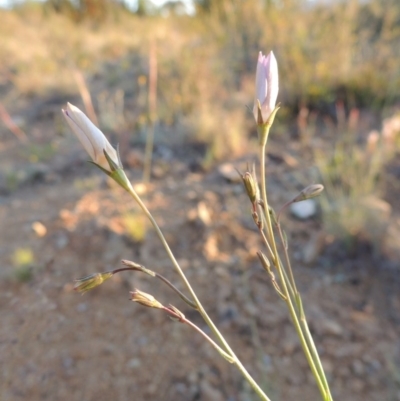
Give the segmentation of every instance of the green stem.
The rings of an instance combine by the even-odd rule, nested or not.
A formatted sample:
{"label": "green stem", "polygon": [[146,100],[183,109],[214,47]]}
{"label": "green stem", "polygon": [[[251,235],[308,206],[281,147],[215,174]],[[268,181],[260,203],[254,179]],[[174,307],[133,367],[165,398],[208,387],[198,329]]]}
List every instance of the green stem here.
{"label": "green stem", "polygon": [[[121,268],[113,270],[112,273],[115,274],[124,271],[140,271],[148,273],[146,274],[152,273],[151,276],[159,279],[162,281],[174,291],[175,291],[180,298],[186,303],[193,308],[197,310],[197,305],[189,299],[177,288],[173,285],[170,281],[160,274],[150,270],[146,269],[146,271],[140,270],[134,267],[128,267],[124,268]],[[128,261],[123,261],[124,264],[128,264],[130,262]]]}
{"label": "green stem", "polygon": [[293,203],[293,201],[289,201],[282,207],[278,213],[277,218],[277,223],[276,223],[281,241],[284,247],[284,252],[287,266],[289,271],[290,277],[290,281],[287,283],[292,285],[294,289],[294,294],[292,294],[297,305],[299,310],[299,316],[300,322],[303,328],[303,333],[307,342],[308,346],[311,351],[312,356],[320,377],[324,385],[325,390],[326,394],[327,400],[332,400],[329,387],[318,352],[308,326],[307,322],[302,305],[300,295],[297,290],[292,269],[290,260],[287,249],[285,245],[282,231],[280,221],[281,212],[288,206]]}
{"label": "green stem", "polygon": [[301,323],[303,326],[305,334],[305,336],[308,342],[315,361],[316,361],[317,368],[324,385],[326,393],[327,401],[332,401],[332,394],[331,396],[329,385],[327,381],[321,361],[316,347],[312,336],[309,330],[309,328],[305,317],[303,312],[303,316],[300,319]]}
{"label": "green stem", "polygon": [[[277,256],[278,254],[275,240],[272,228],[272,225],[269,210],[267,198],[266,185],[265,162],[265,155],[266,139],[261,147],[260,157],[261,181],[261,192],[262,198],[264,205],[264,214],[266,219],[267,227],[267,231],[270,242],[272,246],[272,250],[275,260],[275,265],[278,270],[278,260]],[[266,137],[269,136],[267,132]]]}
{"label": "green stem", "polygon": [[219,331],[209,316],[200,302],[173,254],[158,225],[150,212],[132,187],[129,181],[127,181],[124,187],[131,195],[138,204],[146,216],[150,221],[176,270],[185,284],[195,303],[199,312],[210,328],[226,350],[232,357],[236,366],[260,398],[264,401],[270,401],[267,396],[242,364],[223,336]]}
{"label": "green stem", "polygon": [[278,219],[277,226],[278,230],[281,241],[283,246],[287,269],[289,270],[289,276],[290,280],[289,282],[294,290],[294,294],[298,293],[293,274],[287,248],[285,244],[281,227],[279,220]]}
{"label": "green stem", "polygon": [[176,313],[173,309],[166,307],[164,307],[164,311],[168,313],[171,317],[176,319],[181,322],[187,324],[199,333],[218,351],[229,363],[233,363],[235,362],[234,358],[227,353],[213,340],[203,331],[197,326],[189,320],[182,314],[180,314]]}
{"label": "green stem", "polygon": [[[290,292],[293,298],[295,297],[294,289],[293,288],[289,280],[286,272],[284,268],[280,258],[278,254],[278,263],[283,272],[284,275],[289,287]],[[264,232],[259,228],[260,233],[263,239],[265,244],[270,252],[271,253],[272,252],[269,244]],[[272,254],[272,258],[274,259],[275,257],[276,256]]]}
{"label": "green stem", "polygon": [[306,341],[290,296],[284,274],[280,265],[278,255],[275,239],[273,233],[272,226],[267,199],[266,186],[265,163],[265,155],[266,139],[260,147],[261,179],[261,185],[262,199],[264,203],[264,207],[267,224],[267,230],[271,243],[273,252],[275,256],[275,265],[279,273],[281,282],[286,299],[285,301],[287,305],[304,353],[314,376],[323,399],[323,400],[327,400],[326,390],[314,362]]}

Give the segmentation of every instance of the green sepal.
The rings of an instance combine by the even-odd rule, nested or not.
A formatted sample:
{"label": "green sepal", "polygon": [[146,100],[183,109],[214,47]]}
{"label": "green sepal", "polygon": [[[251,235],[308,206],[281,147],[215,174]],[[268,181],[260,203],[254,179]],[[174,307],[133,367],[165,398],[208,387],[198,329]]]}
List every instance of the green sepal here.
{"label": "green sepal", "polygon": [[266,122],[264,123],[270,128],[274,122],[275,116],[277,112],[280,108],[280,102],[274,109],[271,113]]}
{"label": "green sepal", "polygon": [[120,169],[124,169],[122,168],[122,164],[120,161],[119,153],[117,150],[117,156],[119,160],[120,164],[119,165],[113,161],[106,151],[103,148],[103,152],[110,166],[111,171],[113,172]]}
{"label": "green sepal", "polygon": [[122,164],[120,157],[119,151],[119,147],[117,147],[117,152],[119,164],[115,163],[108,154],[105,150],[103,150],[104,156],[105,156],[110,167],[110,171],[104,168],[98,164],[92,161],[88,161],[93,164],[103,171],[107,175],[115,181],[123,188],[129,192],[131,188],[131,185],[123,169]]}
{"label": "green sepal", "polygon": [[280,104],[278,104],[265,122],[262,120],[261,111],[261,107],[259,104],[258,113],[258,120],[257,124],[258,124],[257,130],[258,132],[259,142],[261,146],[265,146],[266,143],[268,138],[269,131],[274,121],[275,117],[276,114],[280,107]]}
{"label": "green sepal", "polygon": [[131,188],[131,184],[128,179],[123,169],[120,168],[120,169],[114,171],[109,174],[109,176],[113,179],[123,188],[127,191],[129,192]]}

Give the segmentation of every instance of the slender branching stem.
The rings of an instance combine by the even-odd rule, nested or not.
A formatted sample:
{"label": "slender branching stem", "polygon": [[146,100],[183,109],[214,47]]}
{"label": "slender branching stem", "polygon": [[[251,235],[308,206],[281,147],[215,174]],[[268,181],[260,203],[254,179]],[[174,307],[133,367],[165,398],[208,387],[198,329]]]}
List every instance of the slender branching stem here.
{"label": "slender branching stem", "polygon": [[266,187],[265,161],[265,154],[266,140],[263,145],[259,147],[261,148],[260,155],[260,159],[261,181],[261,193],[262,199],[264,206],[264,213],[266,221],[267,227],[268,238],[271,246],[275,261],[275,265],[278,270],[278,260],[277,256],[278,254],[276,246],[276,242],[274,237],[269,209],[268,205]]}
{"label": "slender branching stem", "polygon": [[186,286],[192,297],[194,302],[196,305],[199,312],[209,327],[228,353],[234,359],[234,363],[259,397],[264,401],[271,401],[252,377],[240,361],[225,339],[206,312],[191,286],[179,264],[174,256],[157,223],[152,215],[133,188],[130,183],[127,183],[125,188],[131,195],[137,203],[151,223],[155,230],[159,238],[176,270]]}
{"label": "slender branching stem", "polygon": [[286,263],[287,268],[289,272],[289,275],[290,281],[287,282],[292,286],[295,295],[298,293],[291,265],[290,259],[288,253],[287,246],[285,245],[285,241],[283,235],[283,234],[279,220],[278,219],[277,226],[278,232],[283,246]]}
{"label": "slender branching stem", "polygon": [[[312,355],[318,371],[320,377],[324,385],[326,393],[327,400],[332,400],[329,387],[316,347],[308,326],[302,306],[298,304],[299,313],[300,317],[299,318],[301,325],[303,329],[304,336],[306,340]],[[281,227],[280,220],[281,213],[291,204],[293,203],[293,200],[287,202],[282,206],[277,215],[277,220],[276,224],[279,234],[281,240],[284,248],[284,253],[290,276],[290,280],[289,284],[291,283],[294,289],[296,295],[295,300],[296,304],[301,301],[300,295],[297,290],[293,273],[287,248],[284,241],[283,234]]]}
{"label": "slender branching stem", "polygon": [[[197,310],[197,308],[196,304],[184,295],[177,287],[173,285],[170,281],[160,274],[153,271],[150,271],[153,273],[152,276],[157,278],[164,282],[167,285],[174,291],[178,294],[179,297],[186,303],[193,308]],[[121,268],[113,270],[112,273],[115,274],[124,271],[141,271],[136,268],[132,267],[127,267],[125,268]],[[129,262],[127,261],[123,261],[124,264],[126,264],[124,262]]]}
{"label": "slender branching stem", "polygon": [[325,401],[329,400],[328,395],[329,390],[326,389],[314,361],[313,356],[310,351],[297,315],[290,296],[287,283],[282,267],[279,261],[277,249],[273,231],[267,198],[266,186],[265,163],[266,139],[260,147],[261,181],[261,194],[264,205],[264,208],[267,225],[267,232],[271,243],[271,247],[275,256],[275,265],[279,273],[283,291],[286,298],[285,301],[287,305],[294,325],[302,347],[310,367],[314,376],[323,399]]}
{"label": "slender branching stem", "polygon": [[317,368],[326,390],[326,397],[327,401],[332,401],[332,396],[330,392],[329,384],[328,384],[322,364],[317,350],[313,339],[308,326],[307,321],[303,312],[303,316],[300,319],[302,325],[304,330],[305,336],[308,342],[315,361],[316,361]]}
{"label": "slender branching stem", "polygon": [[213,340],[203,331],[196,325],[185,317],[184,315],[180,313],[176,313],[173,309],[166,307],[164,307],[164,311],[168,313],[172,318],[178,320],[179,322],[187,324],[199,333],[218,351],[228,362],[233,363],[235,362],[235,359],[226,352]]}

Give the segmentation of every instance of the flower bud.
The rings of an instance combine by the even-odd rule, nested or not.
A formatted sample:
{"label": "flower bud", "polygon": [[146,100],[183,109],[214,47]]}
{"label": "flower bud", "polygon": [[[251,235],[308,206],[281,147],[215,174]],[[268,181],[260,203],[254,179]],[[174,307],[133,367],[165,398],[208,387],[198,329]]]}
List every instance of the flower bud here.
{"label": "flower bud", "polygon": [[151,295],[142,291],[135,289],[135,290],[130,292],[131,298],[131,300],[140,304],[147,307],[163,309],[165,307],[159,302]]}
{"label": "flower bud", "polygon": [[84,293],[102,284],[102,283],[113,275],[112,272],[107,272],[103,273],[95,273],[80,279],[75,280],[75,283],[74,290],[79,292]]}
{"label": "flower bud", "polygon": [[271,274],[271,265],[267,257],[260,251],[258,251],[257,254],[263,267],[267,272]]}
{"label": "flower bud", "polygon": [[292,202],[295,203],[295,202],[299,202],[319,196],[322,192],[324,188],[325,187],[321,184],[313,184],[308,186],[304,189],[294,198]]}
{"label": "flower bud", "polygon": [[242,175],[241,173],[241,177],[247,194],[251,202],[251,203],[255,204],[256,202],[259,197],[259,189],[256,181],[253,176],[250,172],[246,172]]}
{"label": "flower bud", "polygon": [[278,67],[276,59],[272,51],[266,57],[260,51],[259,54],[256,72],[256,94],[254,102],[253,111],[254,117],[258,125],[266,124],[276,107],[276,102],[279,90]]}
{"label": "flower bud", "polygon": [[62,110],[64,116],[69,125],[91,158],[93,162],[109,173],[118,169],[123,169],[117,152],[111,145],[105,136],[89,119],[80,109],[69,103],[68,102],[66,110]]}

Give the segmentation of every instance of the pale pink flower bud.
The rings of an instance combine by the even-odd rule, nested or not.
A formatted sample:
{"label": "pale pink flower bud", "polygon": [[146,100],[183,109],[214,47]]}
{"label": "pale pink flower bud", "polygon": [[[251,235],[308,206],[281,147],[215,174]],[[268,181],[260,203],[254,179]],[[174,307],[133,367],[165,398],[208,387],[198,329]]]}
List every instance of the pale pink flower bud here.
{"label": "pale pink flower bud", "polygon": [[[276,59],[272,51],[266,56],[262,55],[262,52],[259,52],[256,73],[256,95],[254,103],[253,112],[256,122],[259,123],[266,123],[273,110],[275,109],[279,89],[278,68]],[[262,118],[262,122],[258,118],[259,104]]]}
{"label": "pale pink flower bud", "polygon": [[91,158],[93,162],[97,164],[110,173],[112,170],[104,154],[104,150],[113,162],[122,169],[117,152],[111,145],[105,136],[89,119],[81,110],[68,102],[66,110],[63,109],[62,111],[69,125],[78,138],[85,149]]}

